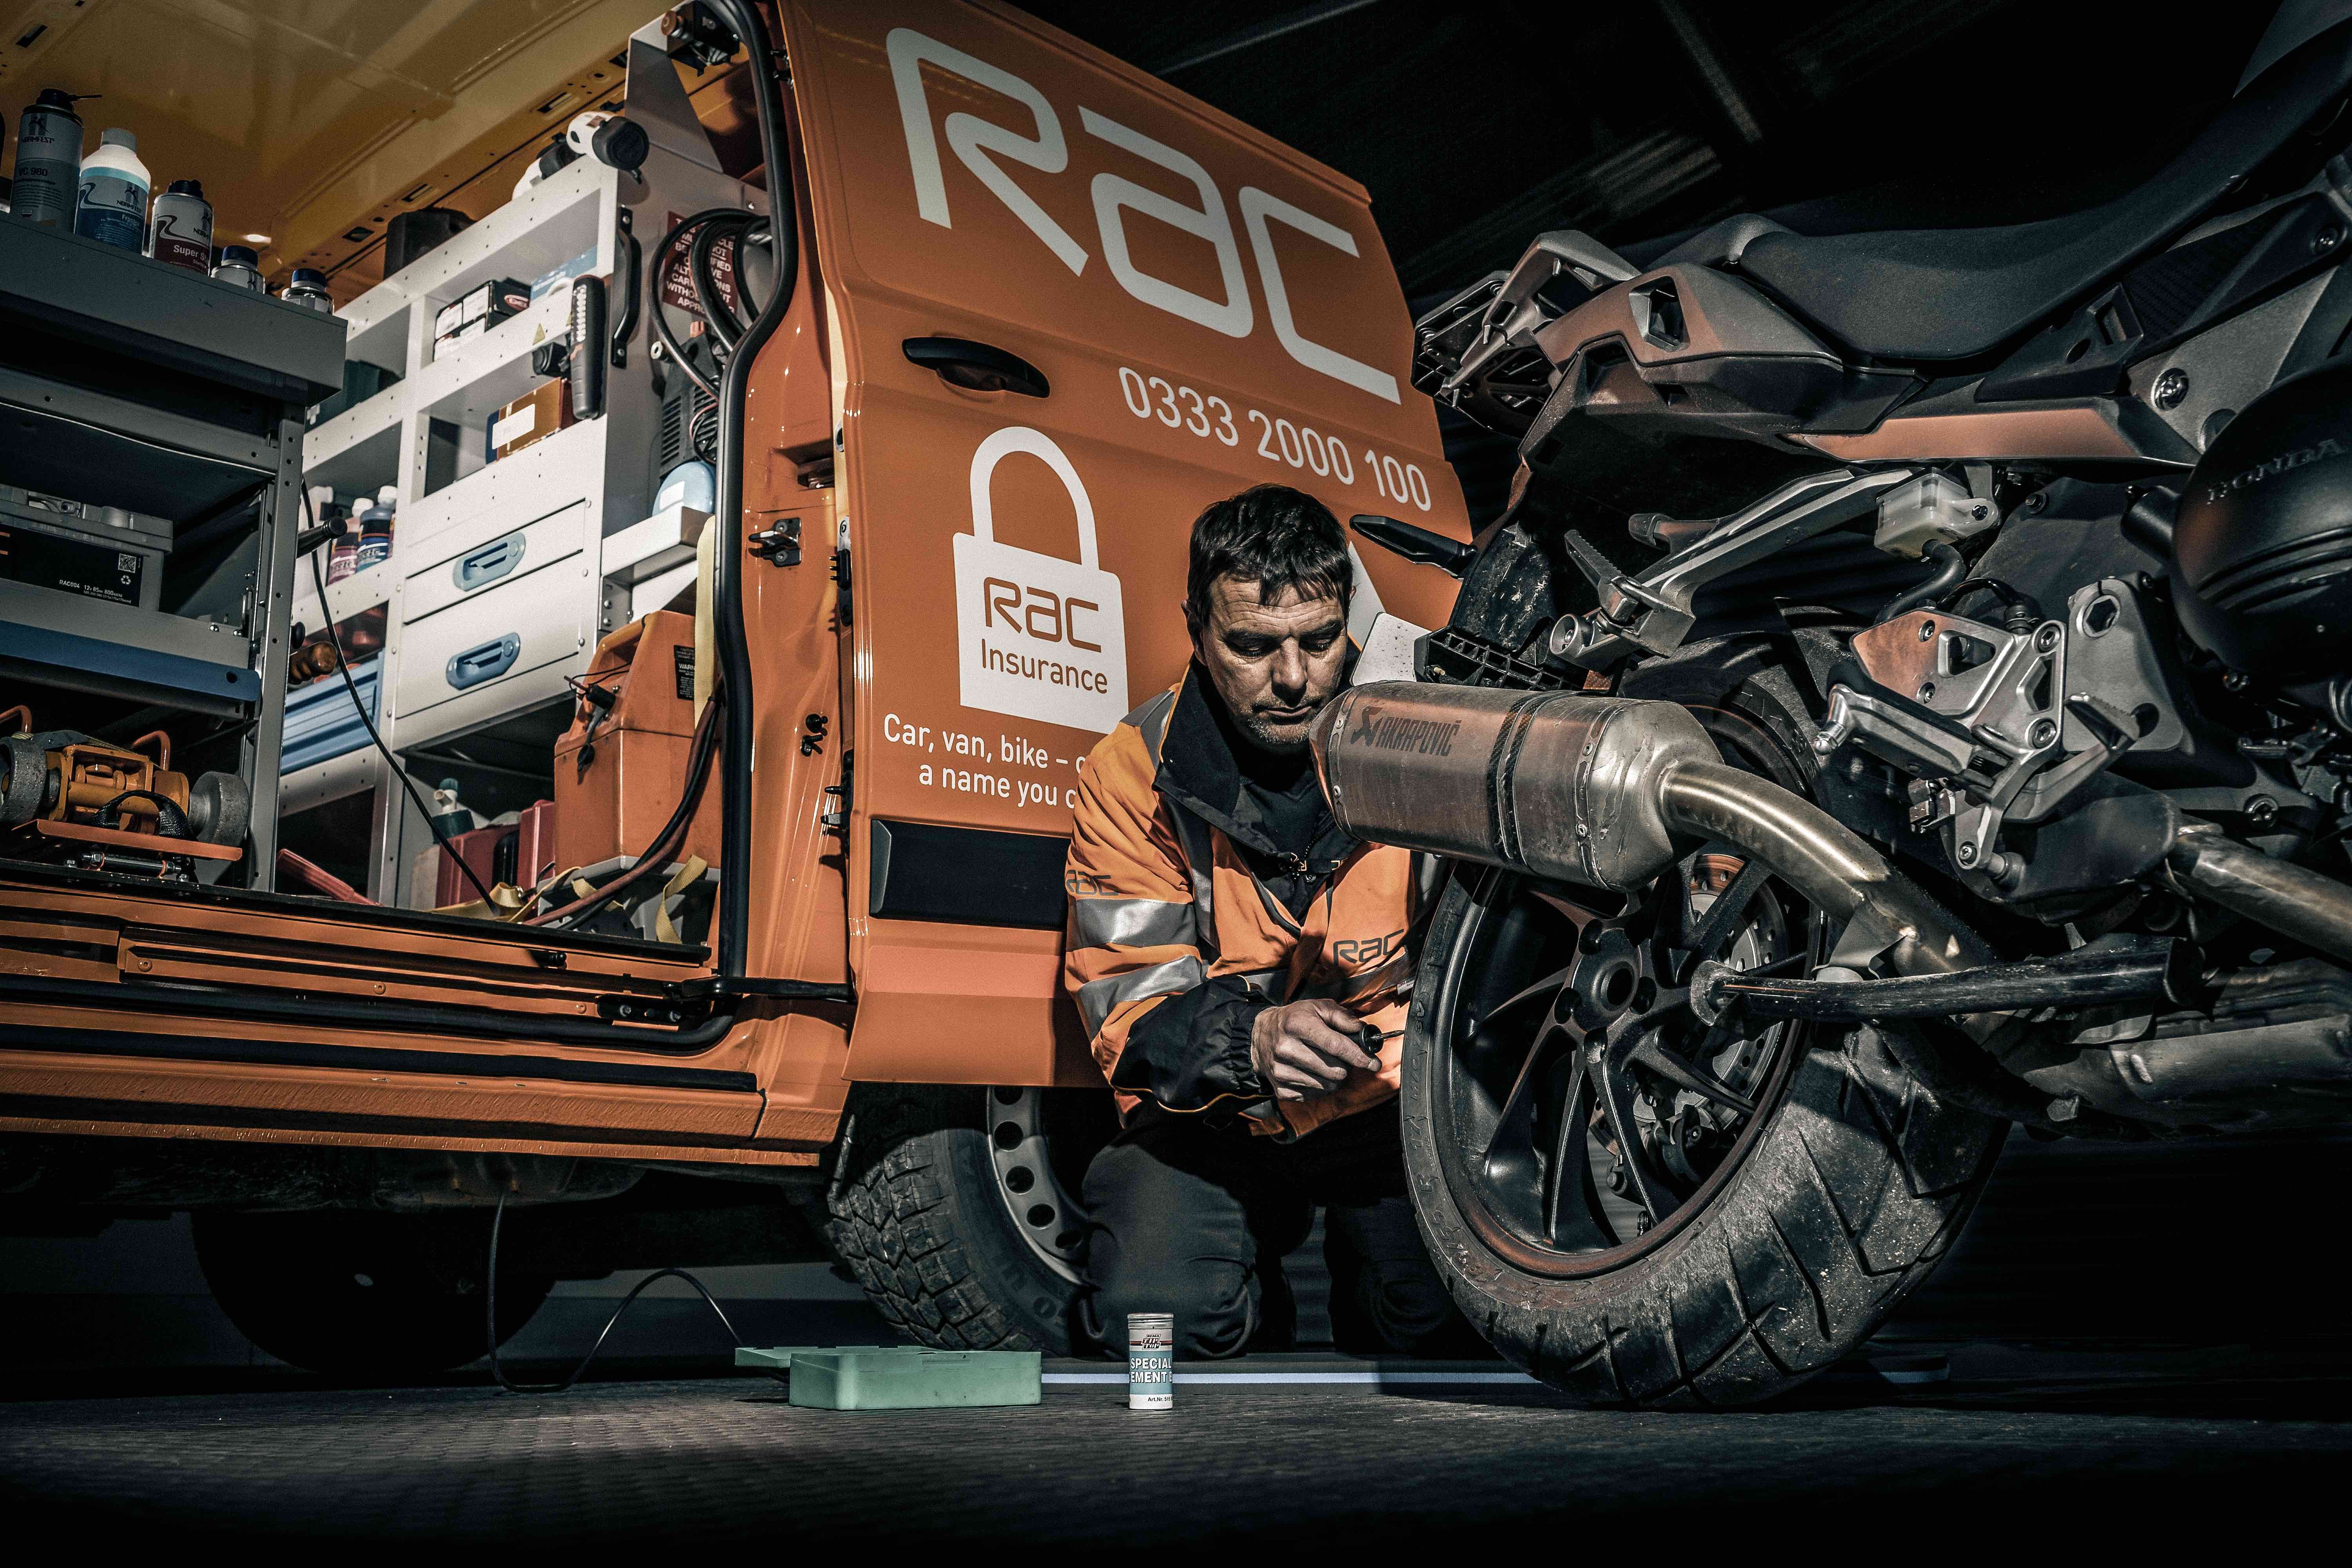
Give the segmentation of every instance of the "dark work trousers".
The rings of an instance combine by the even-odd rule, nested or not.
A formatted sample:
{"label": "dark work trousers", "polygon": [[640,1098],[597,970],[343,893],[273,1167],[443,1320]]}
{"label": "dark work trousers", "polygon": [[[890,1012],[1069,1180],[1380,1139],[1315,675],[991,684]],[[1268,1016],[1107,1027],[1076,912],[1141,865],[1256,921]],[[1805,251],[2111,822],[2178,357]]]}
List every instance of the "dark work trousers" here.
{"label": "dark work trousers", "polygon": [[1334,1121],[1291,1143],[1148,1108],[1091,1162],[1084,1182],[1089,1235],[1082,1327],[1105,1350],[1123,1353],[1129,1312],[1171,1312],[1179,1358],[1215,1358],[1291,1345],[1297,1311],[1279,1261],[1306,1240],[1316,1207],[1323,1207],[1335,1341],[1340,1349],[1360,1353],[1475,1354],[1475,1342],[1427,1256],[1407,1198],[1396,1105],[1393,1101]]}

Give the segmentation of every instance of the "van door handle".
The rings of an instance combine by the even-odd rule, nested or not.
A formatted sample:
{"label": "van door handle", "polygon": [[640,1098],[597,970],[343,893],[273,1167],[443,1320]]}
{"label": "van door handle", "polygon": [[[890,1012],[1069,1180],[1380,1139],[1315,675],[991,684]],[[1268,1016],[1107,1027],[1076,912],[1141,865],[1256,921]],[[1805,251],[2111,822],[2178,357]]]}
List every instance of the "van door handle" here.
{"label": "van door handle", "polygon": [[1045,376],[1028,362],[1006,351],[984,343],[950,337],[924,337],[906,340],[901,347],[908,361],[933,371],[950,384],[974,391],[1008,391],[1041,399],[1050,395],[1050,385]]}

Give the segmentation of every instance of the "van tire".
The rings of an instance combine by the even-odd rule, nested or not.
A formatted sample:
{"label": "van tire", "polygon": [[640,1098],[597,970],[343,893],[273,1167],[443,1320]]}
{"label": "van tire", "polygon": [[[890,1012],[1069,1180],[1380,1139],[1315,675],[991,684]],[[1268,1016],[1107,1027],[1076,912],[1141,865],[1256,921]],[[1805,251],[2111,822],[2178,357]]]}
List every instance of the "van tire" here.
{"label": "van tire", "polygon": [[[346,1208],[278,1213],[198,1211],[194,1226],[197,1259],[217,1303],[237,1330],[267,1353],[308,1371],[340,1376],[418,1376],[467,1365],[488,1352],[483,1285],[490,1218],[487,1214],[400,1215]],[[502,1265],[499,1283],[499,1342],[503,1345],[530,1319],[551,1292],[554,1280]]]}
{"label": "van tire", "polygon": [[863,1084],[853,1092],[835,1175],[828,1193],[828,1238],[877,1310],[897,1331],[924,1345],[945,1349],[1035,1350],[1053,1355],[1071,1354],[1077,1285],[1046,1267],[1023,1240],[999,1191],[983,1125],[986,1089]]}

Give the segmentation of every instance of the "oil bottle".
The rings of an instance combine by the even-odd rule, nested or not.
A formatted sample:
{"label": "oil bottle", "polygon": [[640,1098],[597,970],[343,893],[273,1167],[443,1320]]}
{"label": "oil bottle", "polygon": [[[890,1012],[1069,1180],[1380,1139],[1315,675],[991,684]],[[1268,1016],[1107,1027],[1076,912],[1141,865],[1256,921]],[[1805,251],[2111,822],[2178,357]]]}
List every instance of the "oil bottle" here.
{"label": "oil bottle", "polygon": [[80,170],[84,125],[73,107],[78,100],[97,95],[73,95],[53,88],[43,89],[20,118],[11,203],[12,216],[41,226],[68,229],[73,226]]}
{"label": "oil bottle", "polygon": [[146,248],[148,205],[152,178],[136,153],[136,136],[126,129],[110,128],[101,133],[100,147],[81,163],[74,226],[79,235],[142,255]]}

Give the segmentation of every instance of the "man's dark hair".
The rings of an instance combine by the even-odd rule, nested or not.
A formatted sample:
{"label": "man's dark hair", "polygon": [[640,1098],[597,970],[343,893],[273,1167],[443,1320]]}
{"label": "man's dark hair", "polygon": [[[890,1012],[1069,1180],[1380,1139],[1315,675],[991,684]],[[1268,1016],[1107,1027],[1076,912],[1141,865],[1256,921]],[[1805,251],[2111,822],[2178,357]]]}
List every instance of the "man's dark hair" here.
{"label": "man's dark hair", "polygon": [[1226,575],[1256,580],[1261,604],[1294,588],[1303,598],[1335,596],[1345,609],[1352,590],[1353,568],[1345,534],[1332,512],[1312,496],[1286,486],[1265,483],[1208,506],[1192,525],[1186,599],[1187,614],[1196,626],[1207,625],[1213,584]]}

